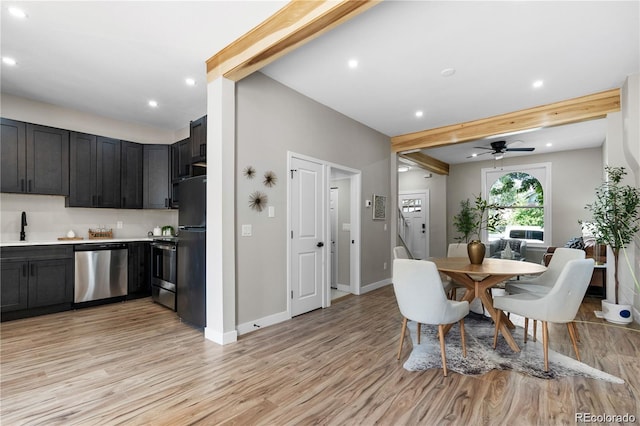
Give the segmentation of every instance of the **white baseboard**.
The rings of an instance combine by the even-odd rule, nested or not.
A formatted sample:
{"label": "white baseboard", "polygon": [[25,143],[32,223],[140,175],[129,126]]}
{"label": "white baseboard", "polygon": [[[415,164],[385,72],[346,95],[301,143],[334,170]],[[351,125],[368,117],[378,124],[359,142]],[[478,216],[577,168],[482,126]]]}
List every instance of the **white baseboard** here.
{"label": "white baseboard", "polygon": [[373,283],[362,286],[357,294],[359,295],[364,294],[369,292],[383,287],[392,283],[391,278],[389,278]]}
{"label": "white baseboard", "polygon": [[340,284],[336,284],[338,290],[351,293],[351,289],[350,285]]}
{"label": "white baseboard", "polygon": [[229,332],[221,333],[212,329],[208,327],[205,327],[204,332],[204,337],[209,340],[221,345],[224,345],[236,342],[238,334],[236,330]]}
{"label": "white baseboard", "polygon": [[281,312],[258,319],[245,323],[237,325],[236,329],[239,336],[247,333],[258,330],[261,328],[265,327],[286,321],[292,319],[288,312]]}

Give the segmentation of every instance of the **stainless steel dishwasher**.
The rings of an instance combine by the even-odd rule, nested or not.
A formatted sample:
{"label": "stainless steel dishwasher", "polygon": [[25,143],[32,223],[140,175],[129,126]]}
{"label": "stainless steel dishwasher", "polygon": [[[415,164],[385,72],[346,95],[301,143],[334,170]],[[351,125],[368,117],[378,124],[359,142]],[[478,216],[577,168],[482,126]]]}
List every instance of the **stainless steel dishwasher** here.
{"label": "stainless steel dishwasher", "polygon": [[127,245],[120,243],[109,243],[105,244],[98,243],[94,244],[81,244],[75,246],[75,271],[74,304],[127,295],[128,285],[128,254]]}

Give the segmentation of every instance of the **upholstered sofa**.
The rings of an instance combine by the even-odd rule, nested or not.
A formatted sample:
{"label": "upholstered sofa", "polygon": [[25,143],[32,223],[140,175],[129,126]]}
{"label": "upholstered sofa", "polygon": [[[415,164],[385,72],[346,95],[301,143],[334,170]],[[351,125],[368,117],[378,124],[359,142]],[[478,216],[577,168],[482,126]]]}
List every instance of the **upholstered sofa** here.
{"label": "upholstered sofa", "polygon": [[526,253],[527,245],[526,240],[514,239],[499,239],[491,242],[489,248],[489,257],[494,258],[503,258],[503,252],[506,248],[506,246],[508,243],[512,252],[512,259],[517,260],[526,261]]}

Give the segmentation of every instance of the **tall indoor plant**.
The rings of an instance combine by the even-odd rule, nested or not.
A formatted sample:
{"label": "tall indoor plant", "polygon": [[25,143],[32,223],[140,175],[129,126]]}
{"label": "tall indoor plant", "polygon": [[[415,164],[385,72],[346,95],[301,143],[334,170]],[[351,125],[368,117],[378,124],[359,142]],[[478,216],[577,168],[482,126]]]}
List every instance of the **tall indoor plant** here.
{"label": "tall indoor plant", "polygon": [[473,206],[468,198],[460,203],[460,212],[452,218],[454,226],[460,235],[457,239],[460,243],[463,241],[467,243],[467,250],[471,264],[481,264],[484,258],[486,251],[486,247],[481,241],[482,230],[493,231],[499,223],[500,215],[497,211],[493,214],[489,211],[499,209],[496,205],[490,204],[479,195],[476,195]]}
{"label": "tall indoor plant", "polygon": [[620,250],[626,247],[640,230],[640,188],[620,184],[626,174],[624,167],[614,167],[606,166],[605,171],[607,176],[600,186],[596,188],[596,199],[592,204],[588,204],[585,208],[591,212],[596,242],[607,245],[611,248],[614,258],[615,296],[615,304],[619,304],[619,258]]}

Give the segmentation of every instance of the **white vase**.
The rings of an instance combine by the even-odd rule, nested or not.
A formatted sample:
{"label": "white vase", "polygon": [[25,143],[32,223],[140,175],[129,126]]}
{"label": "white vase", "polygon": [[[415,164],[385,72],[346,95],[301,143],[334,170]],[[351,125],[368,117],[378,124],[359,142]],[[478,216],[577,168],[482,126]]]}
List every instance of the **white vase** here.
{"label": "white vase", "polygon": [[602,302],[602,312],[606,320],[612,323],[619,324],[630,324],[633,320],[632,309],[631,305],[623,304],[617,304],[604,300]]}

